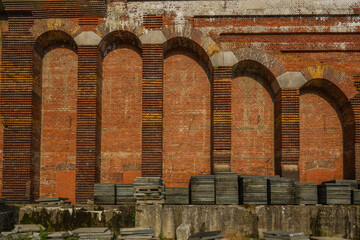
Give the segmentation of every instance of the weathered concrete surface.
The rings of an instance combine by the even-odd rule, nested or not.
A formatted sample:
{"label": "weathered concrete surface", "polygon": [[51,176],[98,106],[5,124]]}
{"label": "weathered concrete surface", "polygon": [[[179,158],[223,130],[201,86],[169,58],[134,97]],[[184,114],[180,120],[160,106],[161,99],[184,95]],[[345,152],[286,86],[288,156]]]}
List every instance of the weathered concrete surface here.
{"label": "weathered concrete surface", "polygon": [[141,205],[136,207],[136,221],[135,225],[138,227],[150,227],[155,229],[156,236],[161,233],[166,238],[175,238],[176,228],[183,223],[190,224],[192,232],[198,232],[200,228],[211,231],[217,230],[221,230],[223,234],[230,236],[235,234],[247,237],[262,237],[263,231],[279,230],[286,231],[303,232],[308,235],[313,235],[334,236],[358,239],[360,231],[360,206],[294,206],[290,205],[286,206],[268,206],[264,205],[260,206],[222,205],[189,205],[185,206],[177,205]]}

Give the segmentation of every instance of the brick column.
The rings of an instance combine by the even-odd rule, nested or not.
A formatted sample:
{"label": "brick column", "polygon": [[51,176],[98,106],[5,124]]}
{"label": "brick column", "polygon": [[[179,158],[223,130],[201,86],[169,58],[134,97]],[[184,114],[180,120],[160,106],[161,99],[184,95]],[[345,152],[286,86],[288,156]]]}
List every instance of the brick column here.
{"label": "brick column", "polygon": [[232,66],[219,66],[214,68],[213,77],[212,96],[213,97],[212,116],[212,172],[225,171],[230,171],[231,165],[231,88]]}
{"label": "brick column", "polygon": [[[354,158],[355,172],[355,176],[354,176],[356,180],[360,180],[360,94],[357,94],[355,97],[350,100],[351,105],[353,109],[354,119],[354,139],[353,138],[354,144]],[[360,77],[356,77],[354,78],[355,82],[354,83],[360,93]]]}
{"label": "brick column", "polygon": [[163,135],[163,44],[143,44],[143,50],[142,54],[143,64],[143,75],[142,112],[142,176],[162,176],[162,151],[163,147],[162,143]]}
{"label": "brick column", "polygon": [[78,46],[78,79],[77,112],[77,145],[76,168],[76,203],[86,203],[88,199],[93,199],[93,191],[94,183],[99,182],[99,164],[100,142],[100,116],[101,110],[100,106],[101,78],[101,56],[97,46],[85,46]]}
{"label": "brick column", "polygon": [[10,203],[28,203],[38,197],[38,192],[32,180],[35,171],[33,166],[34,148],[36,144],[34,143],[33,122],[35,122],[33,112],[33,97],[35,89],[33,74],[33,51],[34,41],[28,31],[29,26],[34,22],[30,17],[13,16],[15,17],[9,17],[9,32],[4,33],[2,39],[1,88],[1,115],[4,125],[3,156],[3,195]]}
{"label": "brick column", "polygon": [[289,178],[299,181],[299,168],[300,134],[299,130],[300,114],[300,108],[299,103],[300,97],[298,88],[281,88],[278,92],[276,98],[275,115],[276,141],[275,145],[276,149],[276,157],[275,164],[276,174],[279,174],[283,177]]}

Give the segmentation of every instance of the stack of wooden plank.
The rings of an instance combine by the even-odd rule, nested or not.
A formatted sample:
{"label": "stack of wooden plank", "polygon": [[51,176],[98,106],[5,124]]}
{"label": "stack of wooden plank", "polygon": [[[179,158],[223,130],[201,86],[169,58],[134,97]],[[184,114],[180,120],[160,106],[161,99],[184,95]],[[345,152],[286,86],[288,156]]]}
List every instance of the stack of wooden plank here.
{"label": "stack of wooden plank", "polygon": [[189,240],[218,240],[223,239],[224,235],[220,232],[222,231],[211,231],[207,232],[199,232],[192,235],[187,239]]}
{"label": "stack of wooden plank", "polygon": [[215,204],[215,179],[214,175],[203,175],[199,176],[191,176],[190,183],[190,194],[191,204]]}
{"label": "stack of wooden plank", "polygon": [[236,172],[218,172],[220,173],[215,173],[215,186],[216,204],[238,204],[239,202],[238,181],[238,177]]}
{"label": "stack of wooden plank", "polygon": [[155,233],[153,229],[149,228],[121,228],[120,231],[120,236],[117,238],[120,240],[156,240],[159,238],[154,237]]}
{"label": "stack of wooden plank", "polygon": [[356,205],[360,205],[360,189],[356,189],[352,190],[352,204]]}
{"label": "stack of wooden plank", "polygon": [[117,183],[116,186],[116,204],[120,205],[125,204],[133,204],[137,201],[136,200],[134,196],[135,192],[134,184],[132,183]]}
{"label": "stack of wooden plank", "polygon": [[263,232],[264,238],[264,240],[309,240],[309,237],[304,235],[304,233],[302,232],[295,232],[277,231],[269,231],[267,232]]}
{"label": "stack of wooden plank", "polygon": [[50,205],[48,204],[60,204],[69,203],[68,201],[67,203],[68,198],[58,197],[51,197],[49,198],[40,198],[35,201],[38,203]]}
{"label": "stack of wooden plank", "polygon": [[239,175],[239,200],[240,204],[267,204],[267,180],[266,178],[262,176],[250,175]]}
{"label": "stack of wooden plank", "polygon": [[72,235],[77,239],[89,239],[108,240],[113,240],[114,238],[114,233],[110,231],[110,229],[106,227],[95,227],[93,228],[79,228],[72,231]]}
{"label": "stack of wooden plank", "polygon": [[165,187],[163,183],[162,178],[158,177],[137,177],[134,181],[135,194],[134,195],[136,199],[137,204],[150,204],[157,203],[161,204],[165,202],[164,201],[165,197],[164,198]]}
{"label": "stack of wooden plank", "polygon": [[299,182],[295,183],[295,204],[299,204],[316,205],[318,201],[317,191],[317,187],[316,183],[312,183],[310,182],[304,183]]}
{"label": "stack of wooden plank", "polygon": [[185,187],[166,187],[166,198],[165,203],[171,205],[169,204],[178,205],[188,205],[189,203],[189,188]]}
{"label": "stack of wooden plank", "polygon": [[271,178],[266,180],[269,182],[267,183],[268,187],[268,204],[273,205],[289,205],[294,204],[294,198],[295,194],[294,185],[294,181],[290,179],[282,178]]}
{"label": "stack of wooden plank", "polygon": [[104,205],[114,205],[116,204],[115,199],[116,201],[116,188],[114,183],[98,183],[94,185],[94,202],[95,204]]}
{"label": "stack of wooden plank", "polygon": [[351,190],[351,204],[359,204],[360,202],[360,196],[358,192],[359,186],[358,182],[355,180],[332,180],[334,181],[324,182],[325,183],[329,183],[344,184],[349,185],[349,186]]}
{"label": "stack of wooden plank", "polygon": [[346,184],[349,185],[350,188],[353,189],[358,189],[358,182],[355,180],[333,180],[335,181],[326,182],[329,183]]}
{"label": "stack of wooden plank", "polygon": [[320,185],[318,185],[318,202],[321,204],[339,204],[344,205],[351,204],[351,188],[349,184],[331,183],[325,182]]}

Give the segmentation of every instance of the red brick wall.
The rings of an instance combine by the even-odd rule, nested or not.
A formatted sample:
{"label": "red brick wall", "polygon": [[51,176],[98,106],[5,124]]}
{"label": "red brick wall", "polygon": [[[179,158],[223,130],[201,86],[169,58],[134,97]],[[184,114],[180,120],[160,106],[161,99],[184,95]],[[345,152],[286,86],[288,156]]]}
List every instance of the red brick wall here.
{"label": "red brick wall", "polygon": [[204,175],[210,173],[210,132],[211,126],[210,122],[211,116],[211,85],[206,73],[202,67],[194,54],[181,50],[175,50],[167,54],[164,65],[164,108],[163,169],[163,177],[167,186],[186,186],[189,180],[191,175]]}
{"label": "red brick wall", "polygon": [[63,48],[57,48],[49,52],[45,55],[43,60],[42,91],[42,113],[41,152],[40,191],[40,197],[68,197],[73,202],[75,202],[75,172],[76,150],[76,112],[77,104],[76,100],[77,90],[77,55],[73,51]]}
{"label": "red brick wall", "polygon": [[142,61],[141,56],[138,51],[130,46],[125,46],[109,53],[105,58],[103,62],[102,108],[101,167],[101,182],[109,183],[130,182],[137,176],[141,176],[141,147],[142,95]]}
{"label": "red brick wall", "polygon": [[300,181],[305,182],[315,182],[319,184],[324,181],[336,179],[343,179],[343,136],[341,123],[333,104],[323,98],[324,95],[313,92],[308,92],[301,95],[300,100],[300,160],[299,164],[300,172]]}
{"label": "red brick wall", "polygon": [[266,175],[274,174],[274,105],[269,88],[268,83],[259,77],[251,77],[243,76],[232,79],[232,141],[231,164],[232,171],[236,171],[240,174],[251,174],[255,175],[268,174]]}

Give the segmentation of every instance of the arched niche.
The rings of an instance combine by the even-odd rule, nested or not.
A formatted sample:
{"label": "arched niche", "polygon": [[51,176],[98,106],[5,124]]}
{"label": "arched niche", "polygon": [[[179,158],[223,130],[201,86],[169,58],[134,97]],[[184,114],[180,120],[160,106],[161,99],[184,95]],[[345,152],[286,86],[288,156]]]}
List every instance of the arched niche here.
{"label": "arched niche", "polygon": [[355,124],[352,106],[346,96],[335,84],[328,80],[321,78],[309,80],[300,90],[300,160],[299,164],[300,176],[300,181],[309,182],[315,182],[319,184],[324,181],[340,179],[354,179],[355,175]]}
{"label": "arched niche", "polygon": [[70,35],[62,31],[57,30],[53,30],[44,33],[37,38],[34,53],[34,85],[33,105],[34,121],[32,131],[33,145],[32,158],[34,194],[35,198],[54,197],[67,197],[71,202],[75,202],[76,141],[77,77],[77,68],[78,64],[77,49],[76,43]]}
{"label": "arched niche", "polygon": [[271,175],[275,173],[275,122],[274,118],[275,106],[275,94],[271,87],[273,82],[277,80],[271,71],[262,64],[253,60],[243,60],[233,66],[232,89],[232,123],[231,138],[232,142],[231,161],[231,169],[239,174],[262,175]]}
{"label": "arched niche", "polygon": [[212,68],[210,60],[203,48],[195,42],[186,38],[177,37],[164,42],[164,68],[163,91],[163,178],[167,186],[187,186],[190,179],[191,175],[203,175],[210,174],[211,170],[211,93]]}
{"label": "arched niche", "polygon": [[106,183],[132,183],[135,177],[141,177],[141,153],[142,131],[142,53],[141,44],[138,38],[132,33],[125,31],[116,31],[110,33],[104,37],[99,46],[103,54],[103,60],[102,64],[103,74],[102,82],[101,107],[101,168],[100,181]]}

